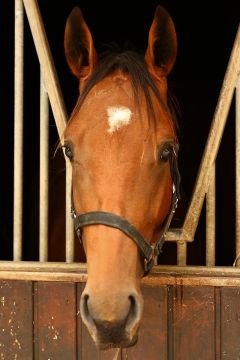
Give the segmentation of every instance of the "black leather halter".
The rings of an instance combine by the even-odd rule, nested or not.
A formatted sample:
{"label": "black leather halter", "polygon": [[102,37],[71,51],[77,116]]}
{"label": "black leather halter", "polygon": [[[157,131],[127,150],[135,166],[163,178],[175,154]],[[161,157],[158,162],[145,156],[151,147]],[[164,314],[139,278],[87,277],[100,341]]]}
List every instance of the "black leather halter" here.
{"label": "black leather halter", "polygon": [[99,224],[119,229],[135,242],[139,249],[142,256],[143,256],[145,273],[146,274],[150,271],[154,264],[154,260],[160,253],[165,240],[166,233],[169,227],[179,199],[180,197],[180,175],[178,170],[177,155],[175,148],[172,147],[169,159],[173,185],[171,205],[167,216],[163,224],[159,238],[154,245],[150,245],[149,243],[136,228],[135,226],[130,223],[124,218],[116,214],[102,211],[94,211],[85,213],[77,216],[74,209],[73,200],[72,201],[72,217],[73,215],[75,229],[81,242],[82,234],[82,228],[86,226],[95,225]]}

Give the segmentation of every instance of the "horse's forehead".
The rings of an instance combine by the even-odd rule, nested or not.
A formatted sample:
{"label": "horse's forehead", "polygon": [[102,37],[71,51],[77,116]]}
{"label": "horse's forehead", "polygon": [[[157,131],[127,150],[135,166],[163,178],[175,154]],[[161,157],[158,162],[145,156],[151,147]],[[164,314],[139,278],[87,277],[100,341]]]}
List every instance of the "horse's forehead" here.
{"label": "horse's forehead", "polygon": [[[134,136],[139,136],[139,140],[145,137],[146,133],[149,133],[149,121],[147,107],[143,92],[139,88],[138,97],[138,104],[140,104],[140,112],[134,97],[131,80],[127,74],[116,73],[105,78],[92,87],[81,106],[79,111],[74,118],[70,127],[70,134],[72,131],[74,136],[83,132],[91,137],[100,134],[109,137],[115,137],[122,133],[123,128],[126,141],[128,141],[128,137],[125,133],[129,133],[130,138],[134,133]],[[171,136],[172,131],[169,120],[165,111],[160,110],[160,114],[157,114],[158,121],[156,127],[159,128],[161,135],[165,136],[165,132],[167,137]],[[159,103],[153,99],[153,103],[158,109]]]}
{"label": "horse's forehead", "polygon": [[109,76],[98,83],[92,88],[84,102],[84,107],[91,108],[106,108],[106,106],[113,106],[113,104],[119,102],[119,104],[124,104],[129,107],[134,106],[134,101],[131,83],[127,77],[123,78],[116,76]]}
{"label": "horse's forehead", "polygon": [[127,80],[123,81],[107,78],[94,86],[89,93],[82,104],[78,114],[75,119],[75,123],[79,123],[79,129],[83,129],[87,130],[92,129],[92,132],[97,131],[102,131],[110,136],[117,132],[124,127],[127,128],[134,124],[135,131],[138,126],[139,121],[139,112],[136,106],[132,90],[131,82]]}

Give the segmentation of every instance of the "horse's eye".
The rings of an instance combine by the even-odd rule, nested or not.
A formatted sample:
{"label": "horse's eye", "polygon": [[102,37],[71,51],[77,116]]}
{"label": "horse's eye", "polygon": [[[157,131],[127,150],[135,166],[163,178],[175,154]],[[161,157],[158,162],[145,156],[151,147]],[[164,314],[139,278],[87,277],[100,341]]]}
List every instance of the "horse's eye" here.
{"label": "horse's eye", "polygon": [[69,145],[65,145],[64,148],[65,155],[69,158],[70,161],[72,161],[73,157],[73,152],[70,146]]}
{"label": "horse's eye", "polygon": [[169,156],[170,156],[172,150],[171,146],[167,145],[162,149],[161,150],[159,158],[161,160],[159,161],[166,162],[169,160]]}

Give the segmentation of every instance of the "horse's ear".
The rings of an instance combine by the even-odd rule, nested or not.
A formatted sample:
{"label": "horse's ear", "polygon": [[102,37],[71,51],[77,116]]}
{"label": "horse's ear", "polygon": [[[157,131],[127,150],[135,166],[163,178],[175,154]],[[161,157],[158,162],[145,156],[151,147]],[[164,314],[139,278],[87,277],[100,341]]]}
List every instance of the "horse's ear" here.
{"label": "horse's ear", "polygon": [[151,73],[157,77],[166,76],[170,73],[174,65],[177,53],[177,40],[175,28],[174,24],[171,17],[167,11],[163,7],[159,6],[156,9],[154,18],[152,24],[150,28],[148,40],[148,47],[145,56],[145,60],[148,68]]}
{"label": "horse's ear", "polygon": [[93,41],[90,30],[85,22],[80,9],[76,6],[72,11],[67,20],[65,29],[64,44],[65,54],[69,67],[74,75],[78,78],[84,79],[88,78],[91,74],[96,64],[97,56],[94,46]]}

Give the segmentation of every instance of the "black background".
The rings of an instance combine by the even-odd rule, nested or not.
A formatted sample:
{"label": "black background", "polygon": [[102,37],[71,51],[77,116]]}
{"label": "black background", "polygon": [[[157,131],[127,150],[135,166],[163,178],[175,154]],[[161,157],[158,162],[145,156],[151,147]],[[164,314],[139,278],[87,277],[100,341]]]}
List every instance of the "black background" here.
{"label": "black background", "polygon": [[[169,11],[175,23],[178,39],[178,55],[175,67],[169,79],[170,85],[177,97],[181,110],[180,126],[181,132],[181,147],[179,163],[182,180],[182,191],[185,197],[180,206],[179,214],[184,210],[192,191],[200,161],[208,133],[239,22],[239,7],[236,1],[221,2],[199,1],[166,1],[160,3]],[[65,61],[63,49],[63,37],[66,18],[74,6],[80,6],[94,39],[96,50],[101,51],[105,43],[114,42],[120,44],[131,43],[135,49],[144,52],[147,45],[148,32],[158,1],[114,1],[46,0],[38,0],[39,4],[66,104],[69,114],[76,101],[78,84],[69,71]],[[11,259],[12,245],[13,159],[13,94],[14,44],[14,0],[2,0],[0,4],[1,68],[1,104],[0,139],[1,161],[1,188],[0,217],[1,224],[0,255],[1,259]],[[25,18],[25,96],[24,167],[24,204],[26,215],[24,215],[24,241],[27,247],[36,235],[38,227],[37,220],[38,184],[39,84],[39,66],[27,21]],[[234,260],[234,230],[235,226],[234,211],[234,156],[234,105],[232,107],[217,161],[217,265],[231,265]],[[200,222],[196,243],[191,247],[188,263],[200,263],[204,257],[204,213]],[[52,159],[57,139],[57,134],[52,117],[50,123],[50,155]],[[24,252],[26,260],[32,258],[31,250]],[[34,228],[34,233],[28,229]]]}

